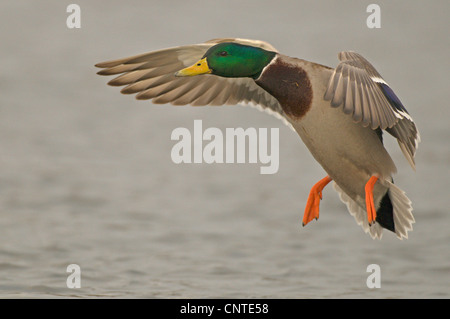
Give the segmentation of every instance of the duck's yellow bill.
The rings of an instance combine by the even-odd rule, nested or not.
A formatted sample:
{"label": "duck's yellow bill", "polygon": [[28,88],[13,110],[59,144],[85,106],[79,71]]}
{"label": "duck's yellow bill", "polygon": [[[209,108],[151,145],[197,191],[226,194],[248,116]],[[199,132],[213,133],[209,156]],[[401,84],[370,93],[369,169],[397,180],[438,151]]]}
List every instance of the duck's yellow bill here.
{"label": "duck's yellow bill", "polygon": [[203,58],[196,63],[189,67],[183,69],[175,73],[175,76],[179,77],[188,76],[193,76],[203,74],[209,74],[213,71],[209,68],[206,58]]}

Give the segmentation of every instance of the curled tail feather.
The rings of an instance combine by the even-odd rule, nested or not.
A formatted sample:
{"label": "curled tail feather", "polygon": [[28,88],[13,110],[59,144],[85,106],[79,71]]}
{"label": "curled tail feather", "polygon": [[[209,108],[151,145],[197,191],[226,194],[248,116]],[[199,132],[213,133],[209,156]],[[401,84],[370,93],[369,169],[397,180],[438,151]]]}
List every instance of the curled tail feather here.
{"label": "curled tail feather", "polygon": [[[386,180],[382,181],[382,183],[389,188],[387,193],[392,205],[392,211],[394,224],[394,228],[389,230],[393,230],[399,239],[408,238],[408,231],[412,231],[412,225],[415,221],[412,212],[411,202],[402,190],[392,183]],[[368,233],[374,239],[382,239],[382,232],[383,228],[379,222],[375,223],[374,225],[370,226],[367,219],[367,213],[365,207],[360,206],[356,201],[351,198],[334,182],[334,188],[338,193],[342,202],[346,204],[350,213],[355,219],[358,225],[362,227],[365,233]]]}

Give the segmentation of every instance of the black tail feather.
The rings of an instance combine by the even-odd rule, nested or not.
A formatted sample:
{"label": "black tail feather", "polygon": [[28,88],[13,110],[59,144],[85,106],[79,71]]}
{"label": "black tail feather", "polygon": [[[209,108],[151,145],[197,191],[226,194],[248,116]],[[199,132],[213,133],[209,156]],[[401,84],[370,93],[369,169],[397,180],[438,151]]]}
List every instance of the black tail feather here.
{"label": "black tail feather", "polygon": [[395,232],[395,227],[393,213],[393,206],[391,200],[389,196],[389,190],[388,190],[381,200],[379,209],[377,211],[377,215],[376,220],[382,227],[387,229],[393,232]]}

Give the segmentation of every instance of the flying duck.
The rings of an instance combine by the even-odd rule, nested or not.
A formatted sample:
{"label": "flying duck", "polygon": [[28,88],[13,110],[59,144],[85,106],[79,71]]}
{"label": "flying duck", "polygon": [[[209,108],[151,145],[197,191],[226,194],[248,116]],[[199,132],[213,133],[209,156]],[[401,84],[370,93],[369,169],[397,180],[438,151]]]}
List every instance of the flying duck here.
{"label": "flying duck", "polygon": [[414,157],[420,136],[413,120],[400,100],[375,68],[360,54],[353,52],[340,52],[338,56],[340,61],[335,69],[319,64],[281,54],[271,45],[264,41],[235,38],[220,38],[199,44],[174,47],[116,60],[95,64],[101,69],[100,75],[119,75],[107,83],[113,86],[126,86],[120,91],[125,94],[136,94],[138,100],[150,100],[154,103],[195,106],[249,104],[280,118],[299,135],[315,159],[320,163],[327,175],[313,186],[309,194],[303,218],[303,226],[319,217],[319,207],[323,188],[332,181],[337,192],[358,224],[373,238],[381,238],[383,228],[393,231],[399,239],[407,238],[414,222],[411,203],[403,191],[393,183],[392,175],[396,172],[396,166],[383,145],[382,131],[386,131],[396,139],[409,164],[415,169]]}

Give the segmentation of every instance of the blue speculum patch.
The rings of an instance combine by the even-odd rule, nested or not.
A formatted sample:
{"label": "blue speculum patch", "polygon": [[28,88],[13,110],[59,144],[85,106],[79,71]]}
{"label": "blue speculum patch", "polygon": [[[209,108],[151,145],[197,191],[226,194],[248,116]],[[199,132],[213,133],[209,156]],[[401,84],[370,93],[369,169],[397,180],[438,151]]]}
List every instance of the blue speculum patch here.
{"label": "blue speculum patch", "polygon": [[391,104],[393,106],[397,109],[407,113],[408,114],[409,114],[406,109],[403,105],[400,100],[389,86],[383,83],[377,83],[380,87],[385,96]]}

